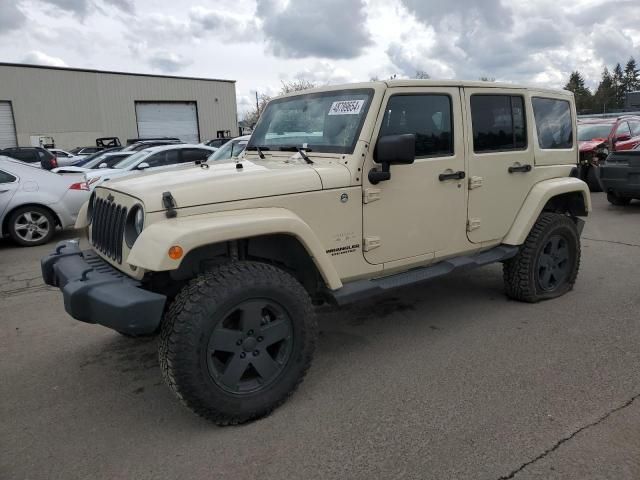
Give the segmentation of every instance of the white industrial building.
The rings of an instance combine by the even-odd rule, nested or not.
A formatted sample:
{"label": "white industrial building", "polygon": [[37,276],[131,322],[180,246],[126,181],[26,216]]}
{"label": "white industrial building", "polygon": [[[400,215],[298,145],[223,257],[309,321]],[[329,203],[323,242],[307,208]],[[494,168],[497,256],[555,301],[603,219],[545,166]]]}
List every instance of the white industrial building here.
{"label": "white industrial building", "polygon": [[46,137],[54,138],[56,148],[67,148],[95,145],[96,137],[118,137],[123,144],[130,138],[165,136],[177,137],[186,142],[196,143],[218,137],[237,134],[237,114],[235,81],[213,79],[126,73],[17,64],[0,63],[0,148],[19,146],[36,146]]}

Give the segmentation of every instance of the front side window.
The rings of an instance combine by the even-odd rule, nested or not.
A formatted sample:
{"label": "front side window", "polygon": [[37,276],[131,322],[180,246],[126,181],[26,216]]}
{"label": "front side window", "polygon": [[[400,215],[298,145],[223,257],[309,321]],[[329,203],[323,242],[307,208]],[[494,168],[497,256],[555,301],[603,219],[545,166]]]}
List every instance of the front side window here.
{"label": "front side window", "polygon": [[243,152],[247,145],[248,140],[232,140],[226,143],[209,157],[209,160],[216,161],[226,160],[237,157]]}
{"label": "front side window", "polygon": [[403,134],[416,134],[416,157],[439,156],[450,155],[454,153],[453,144],[452,113],[451,98],[446,94],[426,94],[424,95],[394,95],[388,101],[380,131],[380,136]]}
{"label": "front side window", "polygon": [[255,128],[248,147],[256,146],[273,150],[292,150],[296,147],[306,146],[310,151],[332,153],[352,153],[368,111],[373,93],[372,89],[352,89],[305,94],[273,100],[268,105]]}
{"label": "front side window", "polygon": [[536,126],[539,147],[542,149],[570,149],[573,145],[573,131],[570,105],[569,101],[549,98],[533,97],[532,103]]}
{"label": "front side window", "polygon": [[479,153],[497,151],[522,150],[527,147],[526,127],[523,97],[511,95],[492,95],[476,94],[471,96],[470,102],[471,106],[474,152]]}
{"label": "front side window", "polygon": [[199,149],[186,149],[182,151],[182,161],[183,163],[199,161],[204,161],[213,153],[209,150]]}
{"label": "front side window", "polygon": [[15,181],[16,181],[16,177],[6,172],[0,170],[0,184],[11,183]]}
{"label": "front side window", "polygon": [[631,133],[633,137],[640,136],[640,121],[630,121],[629,123],[631,131]]}
{"label": "front side window", "polygon": [[629,126],[627,122],[623,122],[621,123],[620,123],[616,130],[616,137],[625,136],[630,136],[631,134]]}

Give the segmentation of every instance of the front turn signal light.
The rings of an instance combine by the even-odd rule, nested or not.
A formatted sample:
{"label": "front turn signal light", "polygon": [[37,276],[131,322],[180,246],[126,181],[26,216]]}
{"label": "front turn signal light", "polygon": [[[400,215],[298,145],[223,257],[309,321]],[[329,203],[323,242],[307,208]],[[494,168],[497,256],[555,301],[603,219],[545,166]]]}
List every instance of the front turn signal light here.
{"label": "front turn signal light", "polygon": [[182,247],[175,245],[171,247],[170,247],[168,251],[168,254],[171,259],[176,260],[180,259],[183,255],[183,251]]}

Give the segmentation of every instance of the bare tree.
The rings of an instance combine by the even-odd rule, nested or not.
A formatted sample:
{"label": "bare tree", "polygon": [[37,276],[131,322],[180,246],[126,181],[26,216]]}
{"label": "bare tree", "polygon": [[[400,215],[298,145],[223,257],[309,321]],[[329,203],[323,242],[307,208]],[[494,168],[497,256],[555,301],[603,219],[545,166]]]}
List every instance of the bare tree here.
{"label": "bare tree", "polygon": [[417,70],[414,77],[416,79],[429,79],[431,78],[429,74],[426,71],[422,70]]}
{"label": "bare tree", "polygon": [[317,87],[317,84],[309,80],[301,79],[285,82],[283,79],[282,86],[279,93],[281,95],[287,94],[293,92],[305,90]]}
{"label": "bare tree", "polygon": [[496,81],[495,77],[491,77],[483,76],[479,78],[480,81],[487,82],[494,82]]}
{"label": "bare tree", "polygon": [[253,128],[257,122],[261,114],[264,110],[271,97],[265,94],[257,94],[257,102],[255,107],[245,113],[243,117],[243,121],[249,126]]}

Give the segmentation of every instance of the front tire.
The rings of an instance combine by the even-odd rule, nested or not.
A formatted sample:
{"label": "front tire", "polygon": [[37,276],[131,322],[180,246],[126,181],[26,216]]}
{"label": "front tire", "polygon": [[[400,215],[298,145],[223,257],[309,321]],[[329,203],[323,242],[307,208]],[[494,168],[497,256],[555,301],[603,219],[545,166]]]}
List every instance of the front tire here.
{"label": "front tire", "polygon": [[624,206],[628,205],[631,201],[631,199],[627,197],[622,197],[614,193],[608,191],[607,195],[607,199],[612,205],[619,206]]}
{"label": "front tire", "polygon": [[219,425],[239,424],[265,416],[287,399],[301,382],[311,362],[317,336],[317,328],[310,298],[304,288],[289,273],[270,265],[245,261],[224,264],[193,279],[178,295],[172,304],[161,326],[159,357],[161,368],[165,381],[186,406],[199,415]]}
{"label": "front tire", "polygon": [[503,274],[506,293],[508,297],[521,301],[532,303],[561,296],[572,289],[578,274],[581,254],[579,236],[575,223],[566,215],[553,213],[542,213],[534,225],[526,240],[515,257],[505,262],[503,266]]}

